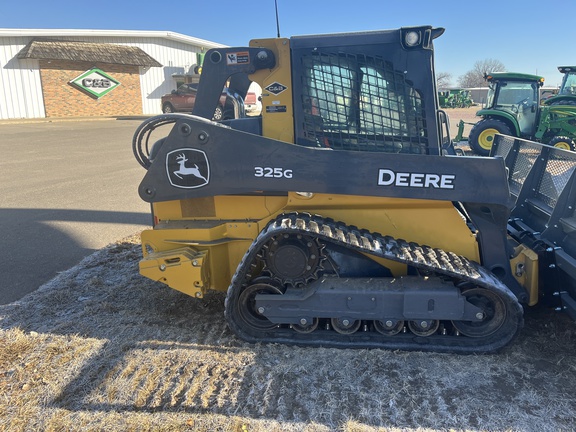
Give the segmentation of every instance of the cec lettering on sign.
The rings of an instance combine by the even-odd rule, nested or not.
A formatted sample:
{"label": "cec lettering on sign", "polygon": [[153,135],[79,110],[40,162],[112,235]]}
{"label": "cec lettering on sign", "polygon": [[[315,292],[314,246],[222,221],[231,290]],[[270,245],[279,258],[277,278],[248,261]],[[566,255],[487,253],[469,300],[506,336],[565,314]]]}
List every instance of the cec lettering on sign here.
{"label": "cec lettering on sign", "polygon": [[68,83],[73,86],[97,98],[100,98],[121,84],[116,80],[101,70],[96,68],[90,70],[85,72]]}

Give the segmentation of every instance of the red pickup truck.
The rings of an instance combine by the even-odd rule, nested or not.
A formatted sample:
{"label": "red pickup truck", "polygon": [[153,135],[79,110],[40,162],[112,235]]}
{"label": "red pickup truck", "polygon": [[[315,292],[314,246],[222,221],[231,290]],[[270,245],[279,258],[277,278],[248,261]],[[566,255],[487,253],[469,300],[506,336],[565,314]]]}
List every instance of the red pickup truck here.
{"label": "red pickup truck", "polygon": [[[177,90],[173,90],[172,92],[161,97],[162,110],[164,113],[183,112],[191,112],[195,103],[198,83],[190,83],[180,85]],[[215,111],[213,120],[222,120],[230,117],[226,115],[226,111],[225,110],[227,97],[229,97],[227,92],[223,91],[220,98],[219,104]]]}
{"label": "red pickup truck", "polygon": [[[192,112],[195,102],[198,84],[196,83],[181,84],[177,90],[173,90],[170,94],[163,95],[161,99],[162,110],[164,113],[183,112]],[[213,120],[217,121],[235,118],[235,103],[234,98],[225,87],[220,97],[219,104],[214,113]],[[258,99],[257,94],[253,92],[248,92],[244,100],[244,104],[245,114],[252,115],[256,115],[260,114],[261,108],[261,103]],[[240,116],[244,115],[240,112]]]}
{"label": "red pickup truck", "polygon": [[258,99],[256,92],[248,92],[244,100],[245,113],[248,115],[256,115],[260,114],[261,110],[261,103]]}

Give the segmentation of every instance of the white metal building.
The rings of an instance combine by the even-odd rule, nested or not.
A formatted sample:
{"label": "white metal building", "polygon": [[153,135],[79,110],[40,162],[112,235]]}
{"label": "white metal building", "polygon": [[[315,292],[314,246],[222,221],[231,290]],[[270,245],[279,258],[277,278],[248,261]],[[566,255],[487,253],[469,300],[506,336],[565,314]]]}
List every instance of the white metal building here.
{"label": "white metal building", "polygon": [[211,48],[225,46],[220,44],[168,31],[81,30],[23,29],[0,29],[0,119],[41,118],[46,117],[39,58],[19,58],[19,54],[31,41],[40,40],[71,42],[87,42],[101,44],[110,44],[137,47],[162,66],[158,67],[139,66],[142,113],[153,115],[161,112],[160,99],[163,94],[170,93],[185,76],[191,76],[197,61],[196,53],[204,52]]}

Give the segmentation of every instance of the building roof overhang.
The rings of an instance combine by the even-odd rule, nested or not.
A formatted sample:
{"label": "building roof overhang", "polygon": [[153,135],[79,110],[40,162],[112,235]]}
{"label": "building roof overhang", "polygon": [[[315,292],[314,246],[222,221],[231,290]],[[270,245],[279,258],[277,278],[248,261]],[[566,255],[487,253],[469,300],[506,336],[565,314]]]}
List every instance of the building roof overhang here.
{"label": "building roof overhang", "polygon": [[162,65],[148,54],[138,47],[104,43],[81,42],[43,39],[33,39],[16,55],[20,59],[34,59],[57,60],[79,61],[95,63],[99,63],[132,65],[148,67],[161,67]]}
{"label": "building roof overhang", "polygon": [[174,32],[166,31],[138,30],[105,30],[83,29],[18,29],[0,28],[0,37],[40,37],[56,39],[66,37],[98,37],[139,38],[157,38],[177,41],[186,44],[202,47],[206,49],[226,47],[226,45]]}

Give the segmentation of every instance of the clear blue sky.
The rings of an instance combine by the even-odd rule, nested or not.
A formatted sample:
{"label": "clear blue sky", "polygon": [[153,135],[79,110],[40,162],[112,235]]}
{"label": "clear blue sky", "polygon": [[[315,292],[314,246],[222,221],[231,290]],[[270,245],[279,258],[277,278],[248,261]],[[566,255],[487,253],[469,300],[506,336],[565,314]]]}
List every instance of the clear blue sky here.
{"label": "clear blue sky", "polygon": [[[561,77],[557,65],[576,65],[576,52],[571,34],[576,14],[576,3],[572,0],[550,0],[546,1],[524,0],[478,1],[456,0],[278,0],[281,36],[397,28],[402,26],[429,25],[446,28],[445,34],[436,41],[436,71],[452,73],[452,84],[456,86],[457,78],[472,68],[476,61],[491,58],[500,60],[508,71],[539,74],[545,77],[547,86],[559,85]],[[83,29],[148,30],[171,31],[232,46],[246,46],[251,38],[276,37],[274,0],[225,0],[176,2],[141,0],[97,0],[78,2],[58,0],[0,0],[0,28],[55,29],[60,28]]]}

